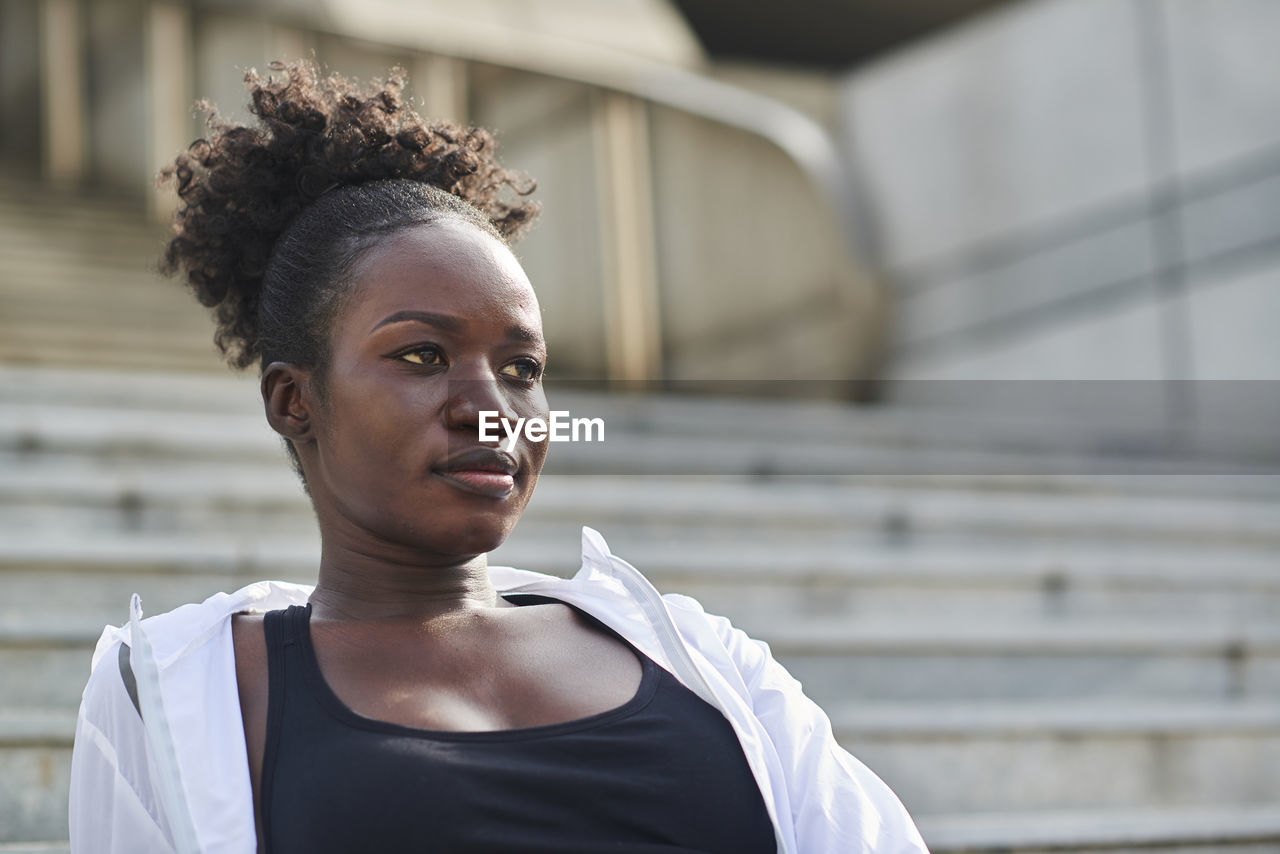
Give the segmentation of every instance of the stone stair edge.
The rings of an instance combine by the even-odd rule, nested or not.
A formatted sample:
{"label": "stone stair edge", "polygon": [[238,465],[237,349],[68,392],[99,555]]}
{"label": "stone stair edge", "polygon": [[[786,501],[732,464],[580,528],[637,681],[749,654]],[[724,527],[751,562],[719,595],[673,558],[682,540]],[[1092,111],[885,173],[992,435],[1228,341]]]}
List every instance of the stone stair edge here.
{"label": "stone stair edge", "polygon": [[28,219],[16,221],[0,200],[0,258],[9,252],[20,253],[45,250],[52,253],[58,250],[106,254],[123,262],[137,263],[161,257],[169,237],[167,232],[151,224],[131,221],[127,218],[108,218],[91,215],[61,218],[28,214]]}
{"label": "stone stair edge", "polygon": [[957,815],[915,815],[915,819],[933,852],[1106,849],[1111,848],[1149,849],[1167,845],[1177,847],[1204,844],[1262,841],[1280,842],[1280,805],[1237,805],[1216,807],[1133,808],[1121,810],[1040,810],[1017,813],[973,813]]}
{"label": "stone stair edge", "polygon": [[[223,368],[216,358],[211,359],[208,355],[201,355],[197,349],[178,351],[166,351],[154,348],[140,347],[126,351],[104,352],[101,356],[102,363],[136,371],[140,376],[156,370],[158,365],[172,366],[177,365],[189,371],[192,375],[213,374]],[[0,362],[37,367],[56,365],[72,367],[82,361],[78,353],[72,353],[58,343],[35,340],[18,335],[11,336],[0,334]]]}
{"label": "stone stair edge", "polygon": [[[111,323],[106,318],[95,317],[92,322],[102,324],[90,327],[64,321],[36,322],[6,317],[1,327],[5,336],[1,353],[7,362],[38,357],[44,352],[57,357],[59,350],[75,349],[74,358],[83,359],[83,352],[100,352],[103,359],[119,359],[124,364],[148,360],[154,363],[177,364],[196,372],[204,370],[205,359],[211,367],[217,367],[218,359],[213,350],[211,336],[192,330],[192,321],[183,317],[176,321],[164,311],[138,316],[117,324]],[[22,407],[22,403],[6,403],[7,406]]]}
{"label": "stone stair edge", "polygon": [[[17,240],[0,234],[0,263],[7,272],[6,293],[33,294],[69,289],[83,289],[94,292],[86,282],[86,271],[93,272],[93,284],[107,283],[129,290],[141,287],[153,290],[166,284],[181,296],[183,283],[176,278],[170,279],[159,272],[159,262],[164,249],[164,241],[154,241],[124,232],[99,240],[85,241],[80,233],[63,232],[50,239],[49,235],[21,235]],[[188,300],[193,308],[198,304],[189,295]]]}
{"label": "stone stair edge", "polygon": [[[173,331],[181,332],[184,338],[208,345],[212,356],[212,332],[206,315],[198,307],[192,308],[179,300],[153,299],[155,292],[149,288],[139,288],[134,297],[148,300],[143,307],[126,300],[114,283],[98,282],[104,290],[85,293],[72,289],[50,290],[49,294],[15,294],[12,289],[6,288],[3,300],[5,311],[3,322],[10,333],[17,334],[29,331],[32,335],[55,335],[60,327],[64,336],[127,332],[136,335],[150,335],[160,340],[173,337],[161,334]],[[64,306],[41,304],[56,295],[57,300],[79,300],[75,308],[81,324],[67,322],[78,318]]]}
{"label": "stone stair edge", "polygon": [[[0,708],[0,751],[6,747],[47,745],[52,746],[69,746],[72,742],[76,724],[77,710],[57,707],[47,708]],[[85,678],[88,679],[88,669],[86,665]]]}
{"label": "stone stair edge", "polygon": [[138,231],[159,230],[165,227],[148,218],[143,201],[134,195],[110,192],[97,188],[60,189],[50,187],[46,184],[37,184],[19,176],[16,180],[0,176],[0,221],[6,224],[28,222],[34,220],[55,225],[63,222],[70,229],[82,223],[95,223]]}
{"label": "stone stair edge", "polygon": [[1030,700],[976,701],[922,700],[917,702],[850,700],[828,703],[825,708],[836,731],[845,735],[888,737],[979,737],[983,735],[1085,735],[1171,734],[1205,732],[1216,734],[1265,733],[1280,738],[1280,704],[1274,700],[1173,700],[1094,698],[1086,700]]}
{"label": "stone stair edge", "polygon": [[[257,378],[249,373],[235,374],[227,368],[222,376],[159,370],[142,375],[132,371],[103,368],[79,369],[21,366],[0,364],[0,396],[8,398],[23,395],[33,402],[49,399],[64,399],[67,395],[85,394],[87,400],[109,405],[134,407],[149,400],[167,400],[171,406],[204,404],[220,406],[241,406],[247,412],[261,410]],[[86,378],[92,379],[91,388],[85,389]]]}
{"label": "stone stair edge", "polygon": [[1127,616],[1056,618],[1014,618],[995,621],[973,618],[945,621],[935,618],[878,618],[850,620],[817,617],[776,621],[755,634],[786,654],[932,654],[937,655],[1034,654],[1051,656],[1094,655],[1187,655],[1239,659],[1254,653],[1280,653],[1280,627],[1272,622],[1225,620],[1188,625],[1185,620],[1141,618]]}
{"label": "stone stair edge", "polygon": [[73,212],[42,212],[29,206],[19,212],[6,202],[0,189],[0,250],[21,249],[31,245],[50,248],[69,243],[74,249],[89,248],[106,251],[130,249],[135,250],[135,257],[160,256],[171,234],[167,226],[142,219],[93,211],[91,207],[83,207]]}

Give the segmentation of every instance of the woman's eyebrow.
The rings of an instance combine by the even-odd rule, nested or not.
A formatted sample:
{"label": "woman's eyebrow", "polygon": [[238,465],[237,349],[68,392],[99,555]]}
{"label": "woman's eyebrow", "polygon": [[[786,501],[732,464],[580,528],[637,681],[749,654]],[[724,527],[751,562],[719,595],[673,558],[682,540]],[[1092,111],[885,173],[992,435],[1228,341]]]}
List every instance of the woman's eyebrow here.
{"label": "woman's eyebrow", "polygon": [[462,319],[454,316],[418,310],[401,310],[393,313],[384,318],[374,326],[372,331],[393,323],[408,321],[412,320],[422,322],[450,332],[459,332],[465,324]]}
{"label": "woman's eyebrow", "polygon": [[[451,332],[461,332],[467,321],[456,316],[419,310],[402,310],[393,313],[382,319],[374,326],[372,331],[393,323],[409,321],[418,321]],[[515,324],[507,327],[505,334],[508,339],[524,342],[539,344],[543,342],[543,335],[530,327]]]}
{"label": "woman's eyebrow", "polygon": [[525,326],[515,325],[507,327],[506,336],[509,339],[524,342],[539,344],[543,343],[543,336],[538,332]]}

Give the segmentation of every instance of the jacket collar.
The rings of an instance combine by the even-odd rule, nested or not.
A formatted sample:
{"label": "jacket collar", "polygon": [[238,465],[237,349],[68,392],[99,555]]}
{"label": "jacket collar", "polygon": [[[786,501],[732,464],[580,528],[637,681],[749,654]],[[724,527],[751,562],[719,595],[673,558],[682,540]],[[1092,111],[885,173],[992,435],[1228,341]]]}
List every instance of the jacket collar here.
{"label": "jacket collar", "polygon": [[[306,603],[314,586],[277,581],[259,581],[229,593],[218,593],[199,603],[184,605],[174,610],[144,619],[141,624],[145,630],[158,666],[162,668],[181,657],[183,653],[213,637],[231,615],[244,611],[269,611]],[[619,587],[613,573],[610,550],[602,535],[587,526],[582,529],[581,565],[573,578],[574,582],[604,582],[616,591]],[[490,566],[489,571],[492,583],[500,592],[564,592],[565,580],[555,576],[504,566]],[[119,639],[132,646],[129,624],[125,622],[121,627],[107,626],[94,649],[93,666]]]}

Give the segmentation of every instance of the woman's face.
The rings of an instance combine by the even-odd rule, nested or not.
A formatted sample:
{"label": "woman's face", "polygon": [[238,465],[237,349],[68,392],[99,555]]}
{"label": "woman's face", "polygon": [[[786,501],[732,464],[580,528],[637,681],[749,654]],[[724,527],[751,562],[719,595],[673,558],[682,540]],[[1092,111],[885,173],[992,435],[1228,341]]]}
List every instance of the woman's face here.
{"label": "woman's face", "polygon": [[474,226],[450,220],[402,231],[369,251],[353,270],[353,290],[332,327],[325,402],[313,427],[315,442],[305,471],[321,523],[329,534],[371,539],[369,546],[456,558],[478,555],[496,548],[508,535],[530,500],[548,445],[520,439],[506,456],[506,445],[479,440],[479,412],[494,411],[509,419],[548,416],[541,378],[546,355],[537,300],[526,275],[509,249]]}

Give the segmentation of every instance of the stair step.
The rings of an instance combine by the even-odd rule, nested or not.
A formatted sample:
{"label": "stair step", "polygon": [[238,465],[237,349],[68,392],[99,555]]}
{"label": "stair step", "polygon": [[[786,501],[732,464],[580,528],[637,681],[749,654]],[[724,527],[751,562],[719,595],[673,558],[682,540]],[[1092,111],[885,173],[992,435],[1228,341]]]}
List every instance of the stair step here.
{"label": "stair step", "polygon": [[1109,810],[1054,810],[1005,813],[974,813],[915,817],[925,839],[934,854],[958,854],[965,852],[1008,852],[1012,854],[1057,851],[1080,851],[1101,852],[1140,851],[1155,854],[1207,854],[1212,851],[1258,854],[1280,850],[1280,809],[1273,805],[1241,805],[1237,806]]}
{"label": "stair step", "polygon": [[914,814],[957,813],[973,810],[1017,811],[1056,808],[1112,808],[1130,806],[1254,803],[1280,803],[1280,779],[1272,772],[1280,760],[1280,699],[1245,703],[1079,701],[1067,699],[1059,703],[860,703],[829,707],[840,742],[883,778]]}
{"label": "stair step", "polygon": [[1257,625],[1189,625],[1184,621],[1063,621],[1009,622],[974,621],[956,624],[922,620],[844,623],[809,619],[806,623],[752,625],[739,620],[747,632],[768,641],[779,660],[804,684],[813,698],[823,706],[851,699],[887,700],[1100,698],[1104,697],[1189,699],[1274,698],[1280,695],[1280,630],[1273,622]]}
{"label": "stair step", "polygon": [[57,843],[32,843],[27,840],[56,840],[67,836],[67,795],[70,778],[71,739],[75,726],[75,710],[45,708],[24,710],[0,709],[0,844],[0,852],[37,851],[58,851]]}
{"label": "stair step", "polygon": [[96,368],[90,372],[65,368],[0,365],[0,399],[12,403],[74,404],[109,410],[120,409],[167,410],[171,412],[191,411],[220,414],[261,415],[262,407],[257,378],[251,372],[237,373],[226,370],[221,374],[192,374],[174,371],[156,371],[143,375],[131,370]]}
{"label": "stair step", "polygon": [[[162,613],[187,603],[201,601],[218,592],[230,592],[260,579],[237,573],[193,572],[189,573],[147,572],[118,568],[102,572],[92,571],[5,570],[0,573],[0,589],[4,589],[4,597],[0,604],[0,620],[16,620],[29,613],[53,614],[60,620],[74,620],[79,626],[100,627],[107,624],[120,624],[127,619],[129,597],[136,591],[142,597],[148,613]],[[301,583],[315,583],[315,570],[278,574],[274,579]]]}
{"label": "stair step", "polygon": [[6,169],[0,176],[0,216],[6,219],[16,218],[22,220],[44,216],[56,221],[81,220],[100,221],[105,223],[146,222],[143,206],[136,197],[98,188],[86,187],[67,189],[32,180],[29,174],[16,172]]}
{"label": "stair step", "polygon": [[202,330],[184,332],[172,328],[164,318],[146,320],[145,325],[91,326],[62,323],[47,325],[25,323],[18,327],[0,322],[0,359],[19,364],[57,364],[72,365],[84,359],[87,352],[93,352],[95,359],[121,367],[130,367],[146,371],[161,365],[197,372],[212,372],[224,368],[212,344],[211,334]]}
{"label": "stair step", "polygon": [[31,269],[47,263],[52,270],[69,269],[78,263],[82,272],[86,266],[114,269],[151,271],[155,269],[165,249],[167,236],[162,232],[124,227],[93,225],[75,229],[57,228],[33,221],[16,227],[13,222],[0,219],[0,258],[5,264],[5,269],[12,271],[17,267]]}
{"label": "stair step", "polygon": [[71,747],[76,725],[76,710],[60,708],[0,708],[0,748],[49,746]]}
{"label": "stair step", "polygon": [[[155,293],[159,288],[138,288],[139,296],[149,301],[144,310],[121,300],[114,283],[98,282],[96,286],[105,290],[85,293],[73,290],[63,290],[59,295],[66,298],[58,304],[14,294],[9,288],[0,302],[4,309],[4,324],[12,330],[22,330],[28,327],[40,331],[69,326],[76,331],[93,331],[100,327],[121,328],[146,332],[173,334],[180,330],[186,335],[212,339],[213,328],[206,313],[188,297],[181,299],[151,299],[155,296],[169,296]],[[66,304],[70,299],[75,299],[74,307]],[[148,324],[164,324],[154,328],[148,328]]]}

